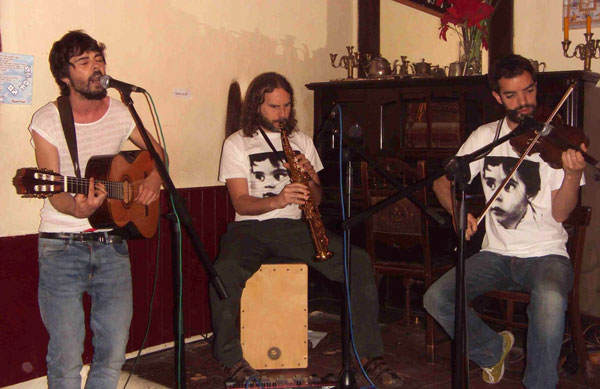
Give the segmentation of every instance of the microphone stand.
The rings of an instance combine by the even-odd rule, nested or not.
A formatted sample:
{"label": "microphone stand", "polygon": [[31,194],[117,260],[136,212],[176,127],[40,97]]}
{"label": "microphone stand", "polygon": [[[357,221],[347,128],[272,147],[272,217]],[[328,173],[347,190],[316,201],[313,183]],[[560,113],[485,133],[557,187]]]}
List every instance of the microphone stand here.
{"label": "microphone stand", "polygon": [[484,157],[495,147],[529,130],[529,126],[534,126],[538,123],[524,120],[520,125],[508,134],[469,154],[452,158],[445,167],[447,177],[455,182],[455,186],[459,191],[457,208],[459,213],[456,218],[459,238],[458,257],[455,274],[456,278],[455,285],[455,312],[454,335],[454,355],[452,375],[453,389],[469,388],[468,347],[468,337],[466,311],[465,258],[467,219],[467,211],[465,197],[466,188],[470,179],[469,163]]}
{"label": "microphone stand", "polygon": [[445,168],[445,172],[437,172],[411,185],[368,208],[341,223],[342,229],[347,230],[366,220],[374,214],[391,205],[413,192],[431,184],[445,173],[449,179],[454,180],[461,191],[460,198],[458,222],[459,242],[459,256],[456,267],[456,277],[455,322],[453,347],[454,351],[454,360],[452,372],[452,387],[456,389],[469,388],[468,373],[468,346],[466,322],[466,297],[464,265],[464,259],[467,213],[465,201],[466,184],[469,180],[470,176],[469,164],[474,161],[483,157],[495,147],[529,130],[534,123],[525,121],[508,134],[467,155],[452,158]]}
{"label": "microphone stand", "polygon": [[469,161],[460,157],[455,157],[445,168],[447,172],[447,176],[454,180],[456,188],[459,190],[458,203],[456,208],[458,208],[457,227],[459,239],[458,252],[458,259],[456,264],[455,277],[455,312],[453,354],[452,385],[453,389],[469,388],[468,347],[466,307],[465,264],[466,233],[467,225],[467,211],[465,197],[466,190],[470,177]]}
{"label": "microphone stand", "polygon": [[[351,296],[350,298],[351,282],[350,278],[351,270],[351,262],[347,261],[346,273],[349,277],[344,277],[344,302],[345,310],[342,348],[343,368],[339,376],[336,388],[343,389],[357,389],[356,382],[353,370],[350,367],[352,343],[351,342],[351,320],[349,308],[351,305]],[[378,166],[359,148],[354,146],[344,138],[342,134],[337,130],[332,133],[341,137],[341,142],[346,149],[343,150],[341,158],[346,167],[346,183],[347,207],[346,216],[351,219],[351,208],[352,178],[353,174],[351,154],[353,152],[360,156],[362,159],[372,164],[379,173],[400,189],[404,188],[404,185],[389,173]],[[410,200],[438,223],[443,224],[445,223],[442,217],[428,208],[420,201],[408,193],[407,195]],[[350,227],[346,227],[343,221],[341,224],[346,235],[345,249],[347,254],[347,258],[351,258],[351,250]]]}
{"label": "microphone stand", "polygon": [[[147,149],[151,155],[155,166],[160,175],[164,186],[171,197],[173,206],[175,211],[179,216],[181,222],[190,239],[190,241],[208,276],[210,281],[222,300],[230,297],[221,279],[217,273],[205,250],[204,246],[191,221],[191,216],[181,197],[179,196],[163,162],[154,147],[140,117],[135,109],[131,95],[131,91],[124,90],[120,90],[121,95],[125,104],[128,108],[137,127],[143,139]],[[181,331],[183,324],[183,313],[177,308],[179,304],[175,303],[177,320],[179,323],[175,324],[176,332],[174,337],[176,349],[175,354],[176,364],[181,365],[176,367],[176,373],[175,377],[179,377],[183,375],[184,379],[182,383],[177,380],[178,388],[185,388],[185,374],[184,357],[183,359],[185,345]],[[174,289],[175,299],[177,300],[181,290],[180,280],[178,274],[174,276]],[[178,261],[178,253],[174,253],[173,261]],[[174,271],[178,270],[179,266],[174,266]]]}
{"label": "microphone stand", "polygon": [[[348,261],[344,262],[346,266],[345,270],[348,277],[344,277],[344,305],[345,309],[342,347],[343,369],[339,376],[337,388],[342,389],[357,389],[354,371],[350,368],[352,350],[351,335],[351,318],[349,308],[351,308],[351,300],[350,296],[351,284],[351,252],[351,247],[350,230],[344,231],[346,235],[345,249]],[[352,176],[352,162],[350,156],[350,151],[343,150],[343,160],[346,166],[346,185],[347,207],[346,216],[351,216],[351,210]]]}

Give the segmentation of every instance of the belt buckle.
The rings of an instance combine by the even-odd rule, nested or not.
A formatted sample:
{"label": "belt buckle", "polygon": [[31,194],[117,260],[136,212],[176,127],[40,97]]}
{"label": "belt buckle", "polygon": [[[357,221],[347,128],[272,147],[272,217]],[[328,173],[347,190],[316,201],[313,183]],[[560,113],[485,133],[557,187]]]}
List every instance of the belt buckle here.
{"label": "belt buckle", "polygon": [[101,243],[107,243],[108,239],[108,234],[105,232],[97,235],[97,239],[96,240]]}

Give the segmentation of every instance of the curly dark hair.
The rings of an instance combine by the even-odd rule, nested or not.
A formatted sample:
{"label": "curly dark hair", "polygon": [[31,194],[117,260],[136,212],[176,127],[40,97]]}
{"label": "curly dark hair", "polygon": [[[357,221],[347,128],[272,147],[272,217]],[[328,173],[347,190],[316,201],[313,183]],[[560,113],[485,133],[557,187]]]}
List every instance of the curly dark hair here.
{"label": "curly dark hair", "polygon": [[516,54],[511,54],[500,58],[494,62],[490,68],[488,75],[488,79],[489,85],[492,91],[499,92],[499,86],[498,81],[502,78],[513,78],[521,74],[526,71],[529,72],[534,82],[536,81],[536,72],[528,59]]}
{"label": "curly dark hair", "polygon": [[61,95],[68,96],[70,92],[69,87],[62,79],[69,76],[69,66],[74,66],[68,61],[74,56],[80,55],[88,51],[96,52],[102,55],[105,62],[105,45],[97,41],[81,30],[74,30],[67,33],[58,41],[54,43],[50,52],[49,57],[50,69],[60,89]]}
{"label": "curly dark hair", "polygon": [[285,77],[275,72],[268,72],[259,75],[253,79],[248,88],[242,105],[241,122],[241,127],[245,136],[250,137],[254,135],[260,129],[261,118],[260,107],[265,101],[264,94],[273,92],[276,88],[280,88],[286,91],[290,96],[291,107],[289,116],[287,120],[286,131],[290,132],[296,129],[297,121],[295,118],[294,99],[294,93],[291,85]]}

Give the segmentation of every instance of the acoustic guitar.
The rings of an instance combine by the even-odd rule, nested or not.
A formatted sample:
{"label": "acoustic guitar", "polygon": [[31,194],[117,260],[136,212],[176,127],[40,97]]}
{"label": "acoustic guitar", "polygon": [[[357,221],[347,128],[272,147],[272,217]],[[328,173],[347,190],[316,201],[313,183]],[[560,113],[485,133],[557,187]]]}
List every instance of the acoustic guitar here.
{"label": "acoustic guitar", "polygon": [[155,233],[157,228],[159,215],[159,200],[147,206],[133,200],[138,194],[139,186],[152,170],[153,163],[148,151],[125,151],[115,155],[91,157],[87,164],[84,178],[63,176],[48,169],[32,168],[19,168],[13,180],[13,184],[16,188],[18,194],[26,197],[45,198],[62,192],[87,195],[89,186],[89,178],[93,177],[96,182],[101,182],[105,185],[108,195],[106,201],[88,218],[91,225],[96,229],[115,228],[115,232],[130,238],[151,238]]}

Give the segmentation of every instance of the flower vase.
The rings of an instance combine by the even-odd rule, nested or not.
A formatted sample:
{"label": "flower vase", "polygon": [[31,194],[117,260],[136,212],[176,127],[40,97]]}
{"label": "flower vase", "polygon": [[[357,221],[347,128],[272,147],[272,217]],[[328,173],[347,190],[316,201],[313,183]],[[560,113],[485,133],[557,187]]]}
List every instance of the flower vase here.
{"label": "flower vase", "polygon": [[473,33],[469,34],[470,31],[463,31],[463,38],[461,44],[461,48],[460,61],[465,63],[464,75],[478,75],[482,74],[482,45],[481,36],[477,31],[473,31]]}

